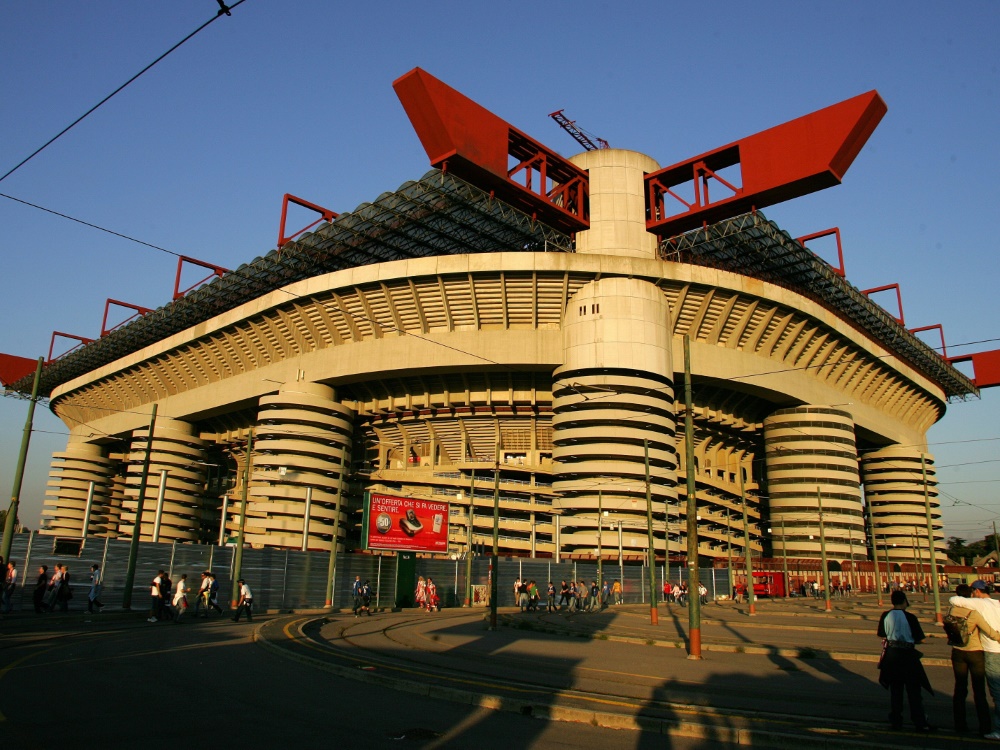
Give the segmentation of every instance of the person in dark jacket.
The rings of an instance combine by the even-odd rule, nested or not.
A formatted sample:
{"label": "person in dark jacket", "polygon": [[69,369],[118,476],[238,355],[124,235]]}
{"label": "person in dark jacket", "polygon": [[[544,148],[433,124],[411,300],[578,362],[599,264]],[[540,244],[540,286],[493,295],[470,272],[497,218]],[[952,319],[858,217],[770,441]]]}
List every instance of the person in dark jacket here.
{"label": "person in dark jacket", "polygon": [[36,615],[45,612],[44,600],[47,592],[49,581],[47,570],[47,566],[43,565],[38,568],[38,575],[33,592],[33,602]]}
{"label": "person in dark jacket", "polygon": [[916,617],[905,611],[909,605],[905,592],[897,590],[891,593],[892,609],[883,613],[880,618],[877,631],[878,636],[884,639],[883,654],[879,664],[880,675],[879,683],[890,691],[890,709],[889,718],[892,728],[898,730],[903,726],[902,709],[904,689],[907,695],[911,720],[919,732],[933,732],[936,728],[928,723],[923,707],[921,689],[925,689],[933,696],[933,691],[920,660],[923,655],[914,647],[923,641],[925,636]]}

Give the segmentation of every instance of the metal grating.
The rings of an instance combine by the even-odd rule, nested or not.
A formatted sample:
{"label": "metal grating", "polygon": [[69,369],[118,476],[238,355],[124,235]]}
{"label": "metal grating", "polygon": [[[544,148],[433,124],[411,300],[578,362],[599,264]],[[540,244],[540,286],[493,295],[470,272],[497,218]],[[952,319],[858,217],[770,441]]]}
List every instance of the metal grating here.
{"label": "metal grating", "polygon": [[663,241],[659,247],[660,258],[725,270],[759,279],[790,289],[823,305],[851,323],[941,387],[948,398],[962,398],[979,393],[973,382],[953,367],[930,347],[897,322],[890,314],[836,273],[832,267],[766,218],[761,212],[755,212],[722,221]]}
{"label": "metal grating", "polygon": [[[453,254],[523,251],[571,252],[571,239],[461,180],[434,169],[417,181],[404,183],[397,191],[382,194],[374,203],[365,203],[278,250],[257,258],[188,294],[53,362],[44,367],[39,392],[43,398],[64,383],[279,288],[304,279],[347,268],[404,259]],[[34,373],[13,384],[10,389],[30,394]]]}

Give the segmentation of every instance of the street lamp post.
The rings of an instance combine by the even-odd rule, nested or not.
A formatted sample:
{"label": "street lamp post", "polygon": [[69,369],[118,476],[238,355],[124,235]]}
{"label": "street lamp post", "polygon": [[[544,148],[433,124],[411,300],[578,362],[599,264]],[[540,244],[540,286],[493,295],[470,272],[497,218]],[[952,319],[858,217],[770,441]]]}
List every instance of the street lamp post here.
{"label": "street lamp post", "polygon": [[697,520],[696,478],[694,468],[693,405],[690,342],[690,335],[686,334],[683,339],[684,349],[685,423],[686,477],[687,507],[686,505],[688,585],[690,600],[688,608],[689,632],[689,650],[688,659],[698,660],[702,658],[700,610],[701,603],[698,561],[699,542]]}
{"label": "street lamp post", "polygon": [[817,495],[819,518],[821,549],[821,560],[823,569],[825,596],[825,611],[829,612],[832,611],[830,586],[830,580],[826,549],[825,530],[824,517],[822,503],[821,489],[817,486]]}
{"label": "street lamp post", "polygon": [[748,611],[748,615],[753,616],[756,614],[756,597],[754,589],[753,578],[752,556],[750,544],[749,529],[747,510],[747,502],[745,492],[743,476],[743,472],[739,471],[740,483],[740,493],[742,505],[744,538],[748,601],[749,606]]}
{"label": "street lamp post", "polygon": [[925,459],[925,454],[921,451],[921,468],[924,497],[931,573],[932,577],[932,588],[934,600],[936,620],[938,624],[943,624],[943,617],[941,608],[940,591],[938,576],[935,544],[927,483],[927,477]]}
{"label": "street lamp post", "polygon": [[868,506],[869,524],[869,531],[872,549],[872,558],[874,566],[874,585],[877,595],[877,603],[879,607],[884,605],[881,585],[877,551],[877,542],[874,530],[873,514],[870,505]]}
{"label": "street lamp post", "polygon": [[790,581],[787,560],[787,543],[785,535],[784,519],[783,516],[780,520],[782,538],[783,572],[785,581],[784,590],[784,598],[787,600],[789,596]]}
{"label": "street lamp post", "polygon": [[497,625],[498,571],[499,549],[499,507],[500,473],[500,446],[498,442],[495,451],[494,494],[493,537],[493,542],[490,569],[490,629],[496,631]]}
{"label": "street lamp post", "polygon": [[645,477],[648,545],[648,560],[649,564],[648,579],[650,599],[650,622],[654,625],[658,625],[658,615],[655,578],[655,558],[652,513],[652,501],[651,494],[648,438],[644,438]]}
{"label": "street lamp post", "polygon": [[251,477],[251,473],[253,442],[253,428],[251,427],[248,434],[244,479],[241,497],[241,506],[237,537],[237,544],[233,568],[234,574],[232,584],[232,593],[231,600],[234,609],[237,603],[239,587],[238,582],[242,574],[242,568],[243,551],[245,540],[245,526],[247,510],[249,485]]}
{"label": "street lamp post", "polygon": [[[32,393],[29,401],[28,412],[23,430],[19,454],[14,476],[14,482],[11,495],[11,501],[5,519],[0,547],[0,557],[7,562],[10,558],[10,553],[19,510],[19,502],[30,439],[33,428],[33,417],[36,403],[37,403],[44,358],[40,356],[37,361],[33,382]],[[154,415],[156,407],[154,403]]]}
{"label": "street lamp post", "polygon": [[598,494],[598,510],[597,519],[598,523],[597,536],[597,583],[599,592],[603,590],[603,564],[602,531],[603,527],[602,504],[602,491],[599,487]]}
{"label": "street lamp post", "polygon": [[151,414],[137,499],[135,522],[133,529],[133,535],[130,544],[125,581],[123,587],[123,609],[127,610],[131,608],[132,593],[141,532],[142,514],[145,494],[148,482],[148,478],[158,404],[154,403],[151,410]]}

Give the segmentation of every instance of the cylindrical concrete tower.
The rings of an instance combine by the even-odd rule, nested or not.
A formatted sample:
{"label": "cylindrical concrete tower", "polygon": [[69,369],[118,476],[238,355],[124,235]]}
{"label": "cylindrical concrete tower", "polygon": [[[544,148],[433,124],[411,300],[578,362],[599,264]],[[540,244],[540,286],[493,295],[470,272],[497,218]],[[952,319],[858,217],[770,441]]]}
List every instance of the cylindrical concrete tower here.
{"label": "cylindrical concrete tower", "polygon": [[601,518],[608,542],[613,524],[623,525],[623,546],[637,552],[648,549],[647,535],[644,440],[648,440],[649,458],[655,529],[662,545],[666,503],[676,499],[676,457],[672,359],[669,304],[656,286],[636,279],[612,278],[589,283],[573,296],[567,308],[564,325],[564,364],[553,373],[553,458],[556,464],[554,488],[560,495],[553,506],[564,511],[561,521],[561,542],[566,552],[595,550],[599,499],[606,516]]}
{"label": "cylindrical concrete tower", "polygon": [[[41,533],[76,537],[88,535],[117,536],[117,513],[110,515],[114,467],[99,445],[75,440],[71,437],[65,451],[54,453],[43,512],[45,523]],[[88,498],[90,498],[90,511],[88,529],[82,528],[87,511]],[[91,496],[91,482],[94,490]]]}
{"label": "cylindrical concrete tower", "polygon": [[282,385],[277,395],[261,397],[255,445],[249,507],[247,512],[246,539],[251,545],[302,549],[307,497],[311,488],[307,549],[330,550],[335,514],[341,513],[340,537],[346,534],[346,519],[337,504],[338,488],[349,470],[350,448],[353,431],[353,410],[334,401],[335,393],[332,388],[314,383],[295,382]]}
{"label": "cylindrical concrete tower", "polygon": [[[152,444],[151,460],[144,499],[140,532],[140,541],[153,541],[163,473],[167,472],[165,485],[162,492],[163,504],[160,515],[158,540],[162,542],[179,541],[196,542],[207,536],[201,527],[216,516],[216,502],[207,507],[208,500],[204,496],[206,470],[204,441],[197,437],[195,428],[188,423],[167,418],[161,418],[156,421]],[[120,528],[122,536],[132,536],[134,532],[137,502],[149,428],[134,430],[131,450],[127,458],[126,499],[123,505]]]}
{"label": "cylindrical concrete tower", "polygon": [[[902,563],[914,563],[921,559],[924,565],[929,564],[926,511],[926,502],[929,501],[938,563],[944,564],[946,556],[933,456],[915,449],[892,446],[863,455],[861,462],[866,499],[872,516],[876,544],[881,560],[887,553],[891,561]],[[923,469],[920,463],[923,455]]]}
{"label": "cylindrical concrete tower", "polygon": [[[778,557],[787,551],[788,556],[818,558],[821,552],[819,506],[821,501],[827,556],[832,559],[850,559],[852,552],[856,559],[864,559],[866,535],[861,497],[854,422],[850,413],[836,408],[823,406],[803,406],[776,411],[764,420],[765,454],[774,554]],[[783,522],[784,538],[779,532]]]}

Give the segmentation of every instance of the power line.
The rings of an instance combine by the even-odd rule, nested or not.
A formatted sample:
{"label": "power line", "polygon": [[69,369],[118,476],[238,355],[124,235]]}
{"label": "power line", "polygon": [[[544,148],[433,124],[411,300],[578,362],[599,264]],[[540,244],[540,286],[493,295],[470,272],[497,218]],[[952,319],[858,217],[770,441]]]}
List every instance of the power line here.
{"label": "power line", "polygon": [[116,95],[173,52],[223,15],[231,15],[230,11],[243,3],[246,0],[238,0],[230,6],[219,0],[220,10],[210,19],[183,38],[109,94],[33,152],[0,177],[0,183],[19,169]]}

